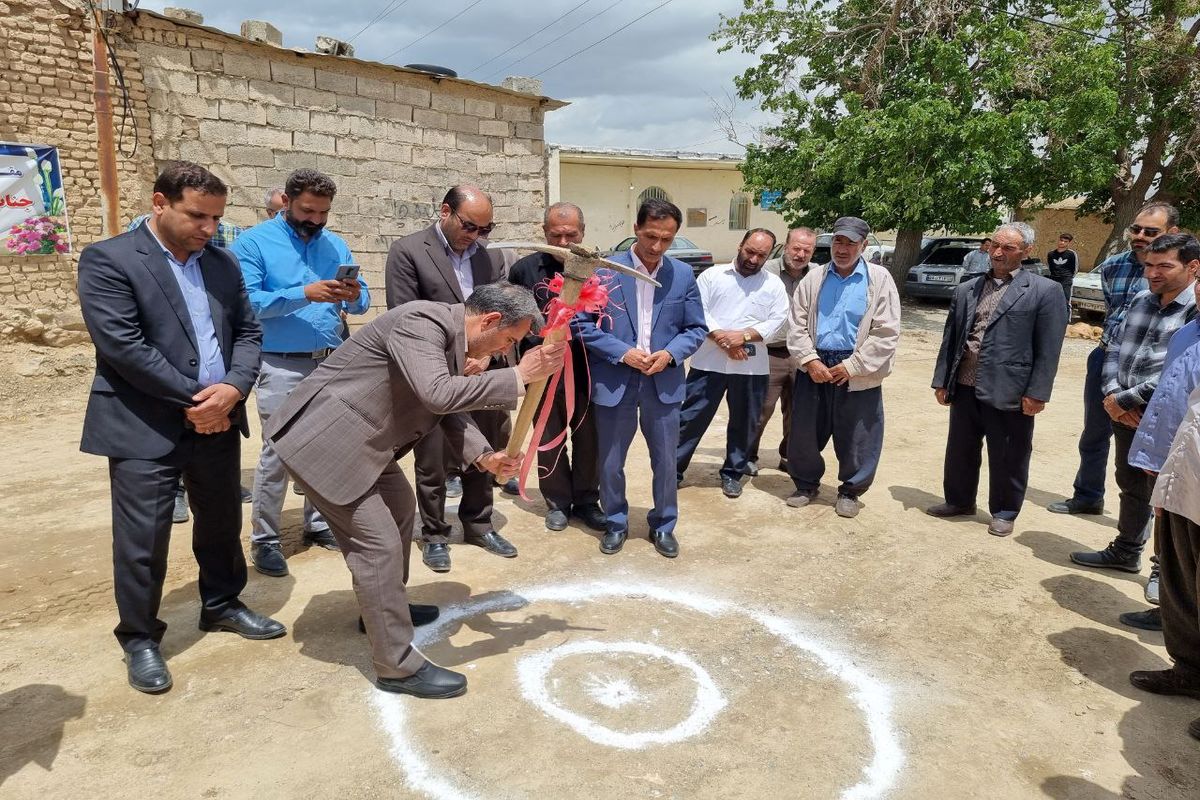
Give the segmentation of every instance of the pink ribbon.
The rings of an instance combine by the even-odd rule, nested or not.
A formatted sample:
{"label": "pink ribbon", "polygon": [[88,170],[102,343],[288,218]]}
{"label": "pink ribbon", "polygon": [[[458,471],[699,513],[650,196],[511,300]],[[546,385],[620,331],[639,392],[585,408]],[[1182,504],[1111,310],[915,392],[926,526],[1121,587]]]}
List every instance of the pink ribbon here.
{"label": "pink ribbon", "polygon": [[[518,483],[521,498],[530,501],[525,491],[527,478],[538,453],[557,449],[565,440],[575,412],[575,382],[572,351],[569,345],[565,351],[562,366],[549,379],[520,472]],[[559,298],[565,277],[560,272],[540,285],[553,296],[544,309],[546,322],[541,331],[543,338],[554,331],[563,330],[568,343],[572,338],[570,323],[577,313],[582,312],[601,314],[609,301],[609,286],[597,275],[590,276],[581,288],[578,300],[572,306],[565,303]],[[543,442],[554,397],[561,381],[564,387],[566,411],[564,428],[549,441]],[[561,449],[553,465],[543,473],[539,470],[539,477],[544,477],[553,471],[562,455]],[[588,390],[590,396],[590,374],[585,350],[584,359],[588,377]]]}

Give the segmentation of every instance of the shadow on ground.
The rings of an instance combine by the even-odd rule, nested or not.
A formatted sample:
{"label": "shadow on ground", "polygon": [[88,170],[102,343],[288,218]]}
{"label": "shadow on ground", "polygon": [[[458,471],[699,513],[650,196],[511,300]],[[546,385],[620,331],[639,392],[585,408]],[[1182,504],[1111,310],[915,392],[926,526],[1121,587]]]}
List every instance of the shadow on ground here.
{"label": "shadow on ground", "polygon": [[86,701],[84,697],[68,693],[60,685],[30,684],[0,694],[0,731],[4,732],[5,744],[0,750],[0,785],[31,762],[47,771],[51,771],[62,741],[66,722],[83,717]]}

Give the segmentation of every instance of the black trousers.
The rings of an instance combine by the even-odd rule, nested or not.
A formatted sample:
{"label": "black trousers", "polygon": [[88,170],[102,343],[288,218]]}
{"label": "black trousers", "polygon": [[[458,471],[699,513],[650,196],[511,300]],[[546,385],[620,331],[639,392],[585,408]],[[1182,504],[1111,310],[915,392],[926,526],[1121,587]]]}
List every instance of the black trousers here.
{"label": "black trousers", "polygon": [[1150,503],[1155,480],[1142,470],[1129,464],[1128,456],[1137,430],[1113,421],[1112,428],[1115,450],[1115,476],[1119,491],[1118,534],[1112,544],[1126,555],[1140,555],[1151,534],[1152,509]]}
{"label": "black trousers", "polygon": [[[447,543],[452,527],[445,519],[445,482],[449,473],[459,470],[462,454],[451,452],[440,426],[435,428],[416,443],[414,450],[417,503],[422,525],[422,542],[427,543]],[[493,474],[472,467],[462,473],[463,493],[459,501],[458,514],[465,537],[482,536],[492,529],[493,491]],[[494,449],[501,450],[506,446],[511,425],[507,411],[475,411],[468,412]]]}
{"label": "black trousers", "polygon": [[[793,382],[793,403],[787,453],[789,472],[797,491],[816,495],[826,467],[822,452],[832,438],[838,463],[839,495],[856,498],[866,492],[873,482],[881,457],[884,434],[884,411],[881,386],[851,392],[847,384],[815,383],[804,370],[797,370]],[[844,360],[850,352],[820,355],[822,363],[832,367]]]}
{"label": "black trousers", "polygon": [[987,443],[989,475],[989,512],[1000,519],[1015,520],[1022,506],[1027,487],[1035,418],[1018,410],[1001,410],[977,400],[975,387],[958,384],[955,390],[950,409],[949,431],[944,462],[944,492],[947,503],[963,508],[975,507],[981,466],[983,442]]}
{"label": "black trousers", "polygon": [[123,649],[130,652],[159,644],[168,626],[158,616],[166,571],[176,487],[182,475],[192,512],[192,549],[199,567],[199,592],[202,602],[201,617],[212,619],[241,606],[238,598],[247,581],[247,569],[240,538],[242,517],[240,497],[240,433],[234,428],[223,433],[204,435],[186,431],[173,452],[159,459],[109,459],[112,506],[114,585],[119,622],[114,632]]}
{"label": "black trousers", "polygon": [[693,368],[688,373],[686,381],[686,394],[680,412],[680,431],[677,452],[677,477],[682,478],[703,436],[713,419],[722,399],[726,400],[728,408],[728,419],[726,431],[726,457],[719,473],[722,478],[737,480],[748,473],[748,456],[767,389],[769,375],[732,375]]}
{"label": "black trousers", "polygon": [[1158,520],[1156,531],[1161,571],[1160,598],[1165,646],[1177,669],[1190,682],[1200,682],[1200,608],[1197,603],[1200,590],[1200,525],[1184,516],[1164,510]]}
{"label": "black trousers", "polygon": [[[581,353],[573,352],[574,382],[574,414],[571,420],[566,419],[566,386],[561,380],[554,395],[544,395],[535,420],[547,402],[552,403],[545,430],[551,435],[557,435],[570,425],[571,429],[558,447],[537,453],[539,488],[549,509],[570,512],[572,507],[599,504],[599,460],[597,430],[594,410],[591,406],[586,363]],[[569,457],[566,447],[568,439],[572,445]]]}

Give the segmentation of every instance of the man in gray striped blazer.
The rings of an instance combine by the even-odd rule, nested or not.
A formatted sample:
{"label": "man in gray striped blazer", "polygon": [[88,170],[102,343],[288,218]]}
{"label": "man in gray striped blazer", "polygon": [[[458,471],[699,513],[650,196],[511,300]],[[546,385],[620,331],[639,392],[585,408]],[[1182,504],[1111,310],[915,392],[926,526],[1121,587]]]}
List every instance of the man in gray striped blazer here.
{"label": "man in gray striped blazer", "polygon": [[453,697],[466,691],[466,677],[430,663],[412,644],[414,613],[430,622],[437,608],[408,606],[406,588],[415,511],[415,494],[395,460],[409,452],[417,440],[439,424],[464,463],[505,477],[516,473],[521,461],[494,451],[466,410],[514,408],[526,384],[549,376],[561,363],[564,345],[546,345],[528,352],[517,367],[463,377],[464,360],[508,351],[541,318],[531,292],[508,283],[480,285],[462,305],[417,301],[398,306],[361,328],[299,385],[269,423],[265,433],[289,472],[329,523],[348,564],[369,639],[379,689],[427,697]]}

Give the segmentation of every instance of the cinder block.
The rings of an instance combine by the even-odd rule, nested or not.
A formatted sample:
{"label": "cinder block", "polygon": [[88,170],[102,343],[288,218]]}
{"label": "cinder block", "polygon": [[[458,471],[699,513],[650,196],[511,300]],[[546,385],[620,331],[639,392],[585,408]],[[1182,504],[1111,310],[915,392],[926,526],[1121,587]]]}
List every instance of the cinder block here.
{"label": "cinder block", "polygon": [[243,52],[226,51],[222,57],[224,73],[228,75],[239,76],[261,80],[271,80],[271,62],[259,56]]}
{"label": "cinder block", "polygon": [[221,99],[219,113],[222,120],[260,124],[265,124],[267,120],[267,111],[262,105]]}
{"label": "cinder block", "polygon": [[196,94],[198,90],[198,82],[197,77],[194,73],[162,69],[151,67],[143,69],[143,83],[147,89],[160,89],[174,92]]}
{"label": "cinder block", "polygon": [[406,104],[383,101],[376,101],[376,116],[381,119],[386,119],[392,121],[412,122],[413,107]]}
{"label": "cinder block", "polygon": [[338,111],[365,116],[374,117],[376,113],[376,100],[366,97],[354,95],[337,95],[335,98],[335,104]]}
{"label": "cinder block", "polygon": [[290,106],[295,104],[295,89],[290,85],[274,83],[268,80],[249,80],[247,89],[249,100],[255,102],[286,105]]}
{"label": "cinder block", "polygon": [[268,22],[260,20],[246,20],[241,23],[240,32],[242,37],[254,41],[262,42],[282,48],[282,32]]}
{"label": "cinder block", "polygon": [[354,94],[356,90],[357,80],[353,75],[322,69],[315,69],[315,85],[317,89],[330,91],[341,94]]}
{"label": "cinder block", "polygon": [[479,135],[480,120],[475,117],[462,114],[452,114],[447,116],[447,129],[459,133]]}
{"label": "cinder block", "polygon": [[337,154],[348,157],[367,158],[374,158],[376,154],[374,141],[369,139],[362,139],[356,138],[344,137],[338,139],[336,144]]}
{"label": "cinder block", "polygon": [[308,130],[310,123],[310,113],[307,109],[301,108],[281,106],[257,106],[265,110],[266,122],[273,126],[298,132]]}
{"label": "cinder block", "polygon": [[423,132],[422,138],[424,146],[450,150],[456,149],[456,135],[451,132],[427,128]]}
{"label": "cinder block", "polygon": [[457,96],[436,92],[431,95],[430,107],[435,110],[456,114],[461,114],[465,113],[465,104],[463,98]]}
{"label": "cinder block", "polygon": [[465,99],[465,113],[477,117],[485,119],[493,119],[496,115],[496,105],[494,102],[471,98]]}
{"label": "cinder block", "polygon": [[248,126],[244,140],[246,144],[258,145],[272,148],[273,150],[288,149],[292,148],[292,134],[290,130],[261,126]]}
{"label": "cinder block", "polygon": [[447,120],[445,113],[421,108],[414,107],[413,116],[414,124],[421,128],[440,130],[445,129]]}
{"label": "cinder block", "polygon": [[532,116],[530,107],[504,104],[499,109],[498,118],[515,122],[531,122]]}
{"label": "cinder block", "polygon": [[199,83],[199,92],[201,96],[219,99],[240,101],[245,102],[249,100],[248,85],[247,79],[240,77],[230,77],[222,75],[202,75],[198,77]]}
{"label": "cinder block", "polygon": [[310,127],[313,131],[337,135],[348,135],[350,132],[351,118],[347,116],[323,111],[313,111],[310,115]]}
{"label": "cinder block", "polygon": [[480,120],[479,125],[479,133],[482,135],[504,137],[509,137],[512,133],[512,123],[501,120]]}
{"label": "cinder block", "polygon": [[294,130],[293,135],[293,145],[297,150],[313,152],[320,154],[333,155],[336,151],[336,140],[334,136],[306,130]]}
{"label": "cinder block", "polygon": [[310,66],[303,66],[286,62],[270,60],[271,77],[273,81],[312,89],[315,85],[315,69]]}
{"label": "cinder block", "polygon": [[431,92],[426,89],[400,84],[394,86],[395,101],[407,104],[416,108],[426,108],[430,107]]}
{"label": "cinder block", "polygon": [[364,77],[357,77],[357,94],[374,99],[389,101],[396,100],[395,89],[393,82]]}

